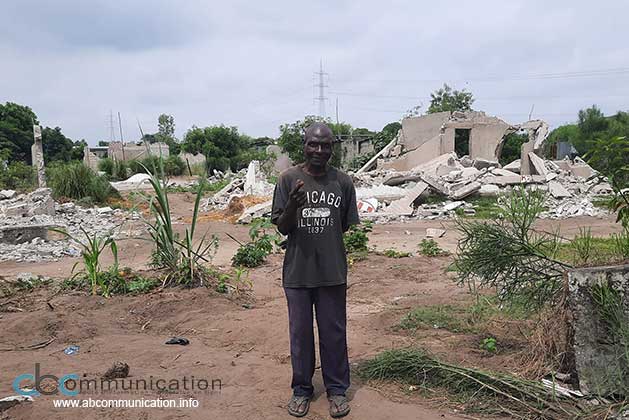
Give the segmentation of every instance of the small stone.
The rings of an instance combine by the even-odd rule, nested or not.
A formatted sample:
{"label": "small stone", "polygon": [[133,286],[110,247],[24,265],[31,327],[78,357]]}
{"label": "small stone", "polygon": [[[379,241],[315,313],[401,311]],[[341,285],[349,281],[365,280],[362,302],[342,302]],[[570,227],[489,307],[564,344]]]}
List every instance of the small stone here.
{"label": "small stone", "polygon": [[440,238],[444,236],[446,232],[446,230],[435,228],[427,228],[426,231],[426,237],[429,238]]}

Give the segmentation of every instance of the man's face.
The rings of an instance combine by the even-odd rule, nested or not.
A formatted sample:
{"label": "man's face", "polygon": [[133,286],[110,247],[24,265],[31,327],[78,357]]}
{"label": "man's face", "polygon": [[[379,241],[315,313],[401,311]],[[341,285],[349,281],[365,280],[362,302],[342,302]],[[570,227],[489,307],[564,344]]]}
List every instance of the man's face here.
{"label": "man's face", "polygon": [[331,157],[332,151],[333,139],[329,132],[327,133],[318,130],[307,136],[304,147],[304,152],[307,162],[314,166],[321,167],[325,166]]}

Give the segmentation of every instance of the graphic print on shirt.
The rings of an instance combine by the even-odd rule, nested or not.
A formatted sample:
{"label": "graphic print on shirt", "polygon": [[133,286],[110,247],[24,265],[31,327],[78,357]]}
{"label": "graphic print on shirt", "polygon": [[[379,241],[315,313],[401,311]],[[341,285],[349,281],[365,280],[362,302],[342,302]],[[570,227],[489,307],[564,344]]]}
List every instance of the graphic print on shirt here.
{"label": "graphic print on shirt", "polygon": [[316,191],[306,191],[307,205],[301,211],[298,221],[298,228],[302,228],[307,229],[308,234],[320,234],[324,232],[326,227],[334,226],[334,217],[332,213],[333,208],[339,209],[341,202],[341,196],[332,192],[325,192],[324,190]]}

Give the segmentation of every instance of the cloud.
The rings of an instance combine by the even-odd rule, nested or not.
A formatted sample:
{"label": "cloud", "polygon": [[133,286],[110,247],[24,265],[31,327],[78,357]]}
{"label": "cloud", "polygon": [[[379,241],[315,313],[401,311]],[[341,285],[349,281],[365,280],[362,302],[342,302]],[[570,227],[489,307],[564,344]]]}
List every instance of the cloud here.
{"label": "cloud", "polygon": [[533,115],[555,125],[576,119],[578,110],[597,102],[607,114],[624,108],[629,93],[624,87],[628,73],[546,78],[534,75],[563,74],[587,70],[625,68],[629,50],[620,36],[629,7],[624,2],[542,1],[447,1],[428,3],[402,1],[249,2],[159,1],[26,1],[6,3],[0,16],[0,102],[12,101],[31,106],[45,125],[62,127],[65,134],[75,139],[85,138],[92,144],[109,136],[109,111],[120,112],[126,139],[139,138],[138,119],[145,132],[155,131],[159,113],[173,114],[180,138],[193,125],[232,124],[251,136],[277,136],[277,127],[318,111],[313,99],[314,74],[321,58],[329,75],[326,108],[332,116],[338,97],[340,118],[358,127],[377,129],[401,117],[404,111],[422,102],[427,109],[429,94],[444,82],[472,91],[477,99],[475,107],[515,123],[525,120],[534,105]]}

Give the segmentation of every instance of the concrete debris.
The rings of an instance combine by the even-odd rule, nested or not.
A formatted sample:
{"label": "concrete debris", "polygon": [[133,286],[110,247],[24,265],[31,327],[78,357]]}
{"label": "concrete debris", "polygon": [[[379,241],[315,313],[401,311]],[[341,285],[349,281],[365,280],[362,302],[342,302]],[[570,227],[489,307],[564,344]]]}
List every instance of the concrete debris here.
{"label": "concrete debris", "polygon": [[16,191],[12,190],[0,190],[0,200],[9,199],[15,197],[16,193]]}
{"label": "concrete debris", "polygon": [[255,160],[250,162],[247,171],[243,188],[245,195],[265,196],[272,195],[274,187],[274,185],[267,182],[265,176],[260,169],[260,162]]}
{"label": "concrete debris", "polygon": [[26,402],[33,402],[33,397],[29,396],[21,395],[11,396],[5,397],[0,399],[0,412],[4,411],[12,407],[20,404]]}
{"label": "concrete debris", "polygon": [[500,189],[497,185],[489,184],[485,184],[480,187],[479,191],[479,195],[485,197],[496,196],[500,193]]}
{"label": "concrete debris", "polygon": [[519,159],[516,160],[504,166],[503,167],[502,169],[506,170],[519,174],[520,172],[520,164],[521,160]]}
{"label": "concrete debris", "polygon": [[482,169],[487,168],[485,169],[494,168],[499,168],[500,164],[496,161],[480,158],[476,158],[473,162],[473,166],[477,169]]}
{"label": "concrete debris", "polygon": [[357,207],[359,212],[362,213],[375,213],[378,209],[379,205],[379,201],[375,198],[368,198],[366,199],[361,199],[357,200]]}
{"label": "concrete debris", "polygon": [[480,190],[481,186],[480,182],[475,181],[452,191],[449,197],[455,200],[459,200],[469,196],[476,192]]}
{"label": "concrete debris", "polygon": [[142,173],[137,173],[127,179],[123,181],[113,182],[109,182],[116,190],[121,191],[127,191],[142,190],[151,189],[152,187],[150,183],[150,175]]}
{"label": "concrete debris", "polygon": [[[57,260],[64,256],[80,256],[80,246],[63,235],[51,229],[56,228],[64,230],[74,237],[83,240],[84,236],[80,228],[85,229],[90,235],[111,236],[118,239],[136,236],[145,231],[144,225],[130,227],[129,223],[141,220],[141,214],[108,207],[100,208],[84,208],[72,203],[59,204],[54,202],[48,189],[40,189],[28,194],[21,194],[10,200],[0,201],[0,213],[5,217],[0,217],[0,262],[8,260],[30,262],[37,262],[45,260]],[[13,212],[15,207],[24,208],[25,211]],[[6,201],[10,202],[8,214],[5,207]]]}
{"label": "concrete debris", "polygon": [[576,372],[579,382],[579,388],[584,394],[611,395],[620,394],[629,387],[629,376],[620,374],[624,369],[625,360],[622,356],[626,351],[621,340],[615,340],[611,339],[605,320],[602,319],[600,310],[592,297],[592,287],[602,286],[616,292],[621,300],[620,305],[623,309],[625,319],[629,314],[629,296],[626,291],[629,290],[629,264],[620,266],[598,267],[571,270],[568,274],[568,303],[571,313],[571,328],[573,332],[573,351],[575,356]]}
{"label": "concrete debris", "polygon": [[498,176],[512,176],[518,174],[514,172],[506,169],[500,168],[495,168],[491,170],[491,173]]}
{"label": "concrete debris", "polygon": [[443,208],[444,211],[452,211],[464,205],[465,203],[462,201],[454,201],[456,202],[451,202],[444,205]]}
{"label": "concrete debris", "polygon": [[242,214],[238,219],[238,223],[249,224],[253,219],[261,217],[270,216],[272,208],[272,200],[267,201],[245,209]]}
{"label": "concrete debris", "polygon": [[404,197],[391,203],[389,207],[384,212],[388,214],[405,215],[412,215],[414,210],[413,205],[414,201],[428,188],[428,184],[424,182],[418,182],[414,187],[410,189]]}
{"label": "concrete debris", "polygon": [[535,174],[544,176],[544,178],[547,174],[547,172],[546,167],[543,159],[538,156],[533,152],[529,152],[529,154],[528,155],[532,166],[535,172]]}
{"label": "concrete debris", "polygon": [[426,238],[440,238],[444,236],[446,232],[447,231],[443,229],[431,228],[427,228],[426,231]]}
{"label": "concrete debris", "polygon": [[562,198],[571,197],[572,195],[563,185],[558,182],[554,181],[550,181],[548,184],[548,188],[551,195],[556,198]]}

